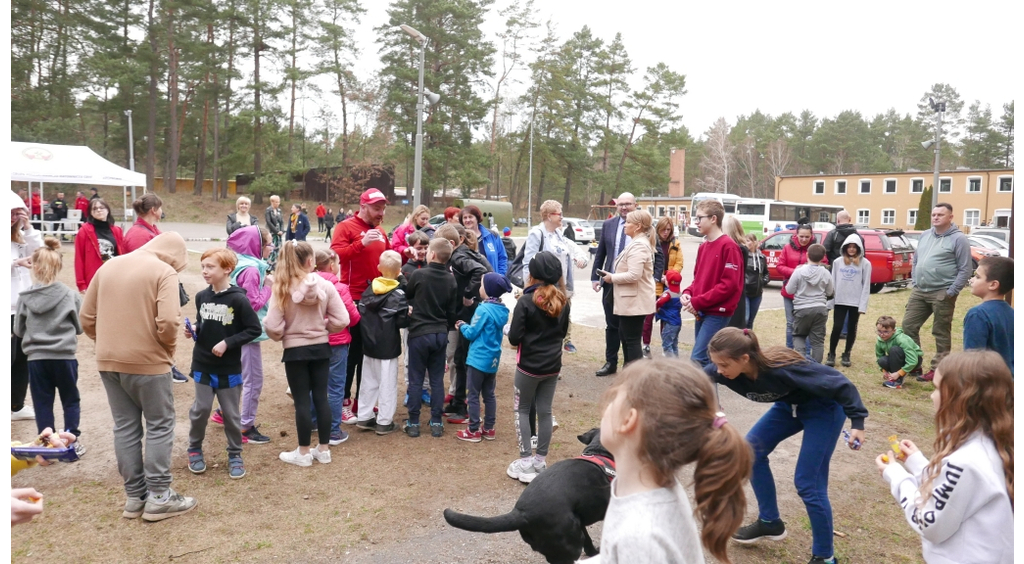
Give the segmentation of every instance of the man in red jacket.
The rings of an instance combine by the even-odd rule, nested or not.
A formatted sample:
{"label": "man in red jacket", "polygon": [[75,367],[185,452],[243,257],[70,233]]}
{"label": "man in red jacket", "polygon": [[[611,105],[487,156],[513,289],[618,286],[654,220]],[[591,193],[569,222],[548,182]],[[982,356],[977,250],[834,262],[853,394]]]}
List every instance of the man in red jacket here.
{"label": "man in red jacket", "polygon": [[707,239],[699,246],[694,269],[694,279],[691,285],[683,291],[680,300],[683,309],[695,316],[695,340],[690,359],[702,367],[711,363],[707,350],[708,343],[719,330],[727,326],[743,294],[744,274],[745,267],[741,250],[732,238],[724,234],[721,227],[725,213],[723,205],[715,200],[706,200],[699,203],[695,212],[699,231]]}
{"label": "man in red jacket", "polygon": [[[334,229],[331,247],[339,257],[341,282],[348,285],[352,296],[358,305],[358,300],[374,278],[380,276],[378,266],[381,253],[392,248],[389,239],[380,225],[383,219],[388,202],[380,190],[371,187],[360,196],[360,208],[357,214],[337,225]],[[345,396],[343,404],[342,423],[353,424],[357,421],[354,412],[357,407],[353,404],[352,381],[356,381],[356,398],[359,390],[363,355],[361,331],[350,328],[352,340],[349,348]]]}
{"label": "man in red jacket", "polygon": [[76,198],[75,202],[74,209],[81,211],[81,220],[83,221],[87,220],[90,201],[89,199],[85,197],[84,193],[79,190],[76,194]]}
{"label": "man in red jacket", "polygon": [[318,232],[323,232],[325,229],[325,225],[324,220],[326,213],[326,209],[323,204],[323,202],[318,202],[318,206],[315,210],[315,214],[318,220]]}
{"label": "man in red jacket", "polygon": [[[785,245],[776,265],[777,272],[783,276],[782,289],[786,319],[786,348],[793,348],[793,296],[785,290],[790,278],[797,267],[807,262],[807,251],[810,245],[814,243],[814,236],[811,224],[804,223],[798,226],[796,234],[792,236],[791,241]],[[809,345],[805,351],[799,351],[810,357]],[[827,257],[821,264],[828,264]]]}

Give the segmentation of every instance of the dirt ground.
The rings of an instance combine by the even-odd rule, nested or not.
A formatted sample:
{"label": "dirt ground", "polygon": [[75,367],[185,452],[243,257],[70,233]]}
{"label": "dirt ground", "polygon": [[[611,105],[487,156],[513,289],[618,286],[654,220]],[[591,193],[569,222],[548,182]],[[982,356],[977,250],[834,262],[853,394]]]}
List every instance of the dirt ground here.
{"label": "dirt ground", "polygon": [[[45,494],[44,516],[12,530],[12,561],[139,562],[277,562],[294,561],[375,563],[544,562],[514,532],[487,536],[449,528],[440,515],[445,508],[482,515],[497,515],[509,511],[525,486],[506,477],[505,468],[517,455],[511,420],[513,353],[507,346],[498,378],[497,441],[472,444],[455,440],[456,425],[446,425],[445,437],[411,439],[399,432],[382,437],[350,427],[351,439],[332,449],[333,463],[301,469],[278,461],[279,452],[296,448],[293,405],[286,395],[280,343],[264,342],[263,352],[266,380],[257,422],[272,443],[245,446],[246,478],[234,481],[227,477],[225,441],[219,426],[209,425],[205,450],[210,467],[204,475],[191,475],[186,466],[188,411],[194,396],[192,383],[174,385],[177,424],[172,469],[175,490],[198,499],[198,507],[190,514],[156,524],[121,518],[124,494],[113,451],[112,420],[94,361],[93,342],[83,336],[78,343],[83,438],[89,449],[81,462],[27,470],[12,478],[12,487],[33,486]],[[831,468],[831,495],[837,532],[836,553],[845,562],[921,562],[920,545],[874,467],[873,457],[884,449],[885,437],[894,432],[915,440],[927,450],[932,440],[930,384],[911,383],[902,391],[884,390],[873,366],[873,326],[863,322],[849,375],[858,385],[871,415],[867,421],[868,445],[860,453],[837,447]],[[580,454],[576,435],[599,424],[600,397],[610,382],[592,374],[603,363],[603,330],[574,325],[575,355],[566,355],[553,409],[561,428],[554,433],[548,464]],[[782,443],[772,458],[782,515],[791,532],[786,540],[767,546],[729,548],[736,563],[806,562],[810,551],[809,521],[791,483],[800,435]],[[769,406],[748,401],[723,389],[722,402],[731,423],[745,432]],[[866,320],[885,313],[900,317],[908,291],[873,295]],[[764,342],[781,344],[784,326],[782,310],[761,312],[755,325]],[[181,277],[191,295],[201,288],[197,257],[191,257],[190,267]],[[34,437],[34,422],[12,422],[12,439],[26,440]],[[189,367],[192,346],[181,336],[176,357],[178,367]],[[966,293],[960,297],[954,327],[961,327],[964,312],[977,301]],[[72,249],[66,244],[64,282],[73,286]],[[756,516],[756,504],[748,487],[748,520]],[[692,342],[692,325],[686,324],[681,338]],[[591,527],[592,538],[599,544],[601,524]],[[190,302],[184,313],[193,318],[196,311]],[[660,355],[659,337],[655,335],[652,348]],[[930,337],[925,337],[925,350],[935,350]],[[395,419],[401,421],[405,409],[400,407]],[[690,468],[680,475],[688,483]]]}

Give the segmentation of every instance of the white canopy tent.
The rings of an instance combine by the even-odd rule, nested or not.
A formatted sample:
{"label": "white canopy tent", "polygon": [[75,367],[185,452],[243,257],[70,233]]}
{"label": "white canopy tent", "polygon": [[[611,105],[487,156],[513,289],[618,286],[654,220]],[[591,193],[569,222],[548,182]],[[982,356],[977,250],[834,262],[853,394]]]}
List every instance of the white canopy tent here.
{"label": "white canopy tent", "polygon": [[[133,187],[142,186],[145,192],[146,180],[145,174],[132,171],[117,165],[105,159],[86,146],[59,145],[36,143],[11,142],[9,156],[11,175],[11,181],[24,181],[29,183],[30,193],[33,181],[39,183],[40,202],[43,200],[43,183],[83,184],[107,186]],[[122,190],[126,218],[131,214],[126,195]]]}

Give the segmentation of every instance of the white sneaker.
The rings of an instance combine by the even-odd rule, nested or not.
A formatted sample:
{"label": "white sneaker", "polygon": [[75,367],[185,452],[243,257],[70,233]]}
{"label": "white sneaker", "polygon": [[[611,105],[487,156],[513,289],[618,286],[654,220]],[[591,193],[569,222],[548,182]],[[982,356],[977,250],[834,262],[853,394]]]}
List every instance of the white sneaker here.
{"label": "white sneaker", "polygon": [[28,420],[35,420],[35,413],[32,407],[28,405],[24,405],[22,409],[18,411],[12,411],[11,421]]}
{"label": "white sneaker", "polygon": [[310,453],[315,460],[322,464],[329,464],[331,461],[331,454],[330,450],[324,451],[320,451],[318,447],[310,447]]}
{"label": "white sneaker", "polygon": [[533,466],[537,474],[541,473],[546,470],[547,466],[545,461],[539,459],[535,456],[533,459]]}
{"label": "white sneaker", "polygon": [[303,455],[300,452],[299,448],[295,449],[297,450],[284,452],[280,453],[279,457],[282,461],[302,467],[307,467],[312,466],[313,458],[311,453]]}
{"label": "white sneaker", "polygon": [[529,461],[524,462],[522,459],[515,459],[509,466],[507,470],[507,475],[512,478],[518,480],[523,483],[528,484],[536,477],[537,472],[533,464]]}

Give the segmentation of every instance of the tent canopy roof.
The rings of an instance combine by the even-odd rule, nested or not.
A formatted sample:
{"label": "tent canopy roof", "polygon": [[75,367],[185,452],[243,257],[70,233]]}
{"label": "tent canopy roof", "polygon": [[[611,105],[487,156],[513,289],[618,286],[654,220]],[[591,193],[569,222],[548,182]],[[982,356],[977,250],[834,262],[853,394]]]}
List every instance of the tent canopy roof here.
{"label": "tent canopy roof", "polygon": [[58,145],[35,143],[11,142],[10,161],[11,181],[102,185],[107,186],[146,186],[146,174],[130,171],[105,159],[86,146]]}

